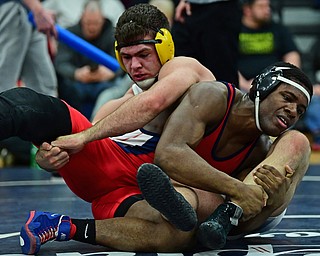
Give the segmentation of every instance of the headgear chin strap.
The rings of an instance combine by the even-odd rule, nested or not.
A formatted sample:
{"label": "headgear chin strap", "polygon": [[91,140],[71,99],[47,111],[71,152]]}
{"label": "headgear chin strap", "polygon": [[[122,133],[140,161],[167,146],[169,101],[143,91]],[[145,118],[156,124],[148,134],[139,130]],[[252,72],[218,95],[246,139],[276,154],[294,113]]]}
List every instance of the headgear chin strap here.
{"label": "headgear chin strap", "polygon": [[259,96],[259,92],[257,92],[257,94],[255,98],[254,104],[255,108],[255,122],[256,126],[258,129],[259,130],[262,132],[262,131],[259,120],[259,107],[260,101]]}
{"label": "headgear chin strap", "polygon": [[134,81],[137,86],[143,90],[147,90],[148,89],[158,80],[157,77],[153,77],[153,78],[146,79],[142,81]]}

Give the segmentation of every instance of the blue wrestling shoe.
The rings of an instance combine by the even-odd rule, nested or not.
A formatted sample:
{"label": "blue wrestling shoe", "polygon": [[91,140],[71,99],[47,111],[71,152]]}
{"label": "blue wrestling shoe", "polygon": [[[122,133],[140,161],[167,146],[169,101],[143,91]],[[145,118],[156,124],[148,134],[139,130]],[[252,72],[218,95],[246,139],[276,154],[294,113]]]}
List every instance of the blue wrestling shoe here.
{"label": "blue wrestling shoe", "polygon": [[20,242],[22,253],[30,255],[38,253],[42,244],[54,239],[58,241],[66,241],[70,239],[71,222],[70,217],[62,215],[46,212],[34,211],[30,211],[28,219],[25,225],[21,228],[20,235]]}
{"label": "blue wrestling shoe", "polygon": [[208,218],[205,222],[201,223],[197,231],[197,237],[199,242],[204,246],[209,249],[214,250],[220,249],[224,247],[226,243],[227,236],[230,231],[233,227],[238,225],[238,220],[241,218],[243,211],[241,207],[231,202],[229,202],[220,205]]}
{"label": "blue wrestling shoe", "polygon": [[153,164],[142,164],[138,170],[137,177],[138,184],[141,191],[145,199],[151,206],[157,210],[171,223],[179,229],[183,231],[190,231],[196,227],[197,223],[197,216],[195,211],[193,208],[180,193],[176,191],[170,181],[170,178],[157,166]]}

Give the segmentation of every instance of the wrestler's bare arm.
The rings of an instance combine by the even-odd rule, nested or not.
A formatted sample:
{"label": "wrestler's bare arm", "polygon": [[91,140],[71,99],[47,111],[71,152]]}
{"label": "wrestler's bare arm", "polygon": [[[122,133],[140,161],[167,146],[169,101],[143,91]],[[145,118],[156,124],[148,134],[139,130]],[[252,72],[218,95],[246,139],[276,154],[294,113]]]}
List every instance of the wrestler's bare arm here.
{"label": "wrestler's bare arm", "polygon": [[[36,154],[36,161],[40,167],[48,171],[55,170],[62,168],[65,164],[69,162],[69,153],[65,150],[58,147],[52,145],[46,142],[43,142]],[[118,99],[112,100],[104,104],[99,110],[93,120],[93,123],[103,118],[114,111],[116,109],[122,104],[130,98],[134,96],[132,89],[130,88],[125,94],[125,95]]]}
{"label": "wrestler's bare arm", "polygon": [[114,136],[126,133],[142,127],[149,122],[162,111],[172,104],[194,83],[205,80],[216,80],[211,72],[194,59],[185,57],[177,57],[165,64],[162,68],[159,74],[159,80],[148,90],[130,99],[123,104],[115,111],[97,123],[92,127],[76,135],[70,136],[66,136],[59,140],[53,142],[52,144],[59,147],[71,149],[80,148],[85,144],[89,142],[107,137]]}

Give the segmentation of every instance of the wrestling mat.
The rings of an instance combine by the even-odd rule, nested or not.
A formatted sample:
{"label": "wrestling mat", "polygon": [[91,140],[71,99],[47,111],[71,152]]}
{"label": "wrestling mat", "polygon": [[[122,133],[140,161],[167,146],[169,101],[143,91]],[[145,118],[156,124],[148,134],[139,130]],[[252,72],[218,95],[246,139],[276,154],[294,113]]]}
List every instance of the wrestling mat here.
{"label": "wrestling mat", "polygon": [[[79,256],[83,255],[108,256],[117,256],[121,255],[128,256],[203,256],[226,255],[230,256],[247,255],[254,256],[265,255],[299,255],[320,256],[320,205],[318,201],[320,194],[320,164],[312,164],[297,191],[294,198],[289,207],[283,220],[276,228],[265,234],[254,234],[237,241],[229,241],[224,249],[217,251],[207,251],[184,254],[180,253],[149,253],[119,252],[111,251],[104,247],[89,245],[74,241],[62,242],[49,242],[42,246],[39,255],[52,256]],[[64,183],[62,179],[52,179],[51,175],[41,170],[25,168],[9,168],[0,170],[0,214],[1,218],[0,231],[0,256],[9,255],[21,255],[19,243],[19,232],[27,217],[28,213],[32,209],[62,213],[77,218],[92,218],[90,205],[75,196]]]}

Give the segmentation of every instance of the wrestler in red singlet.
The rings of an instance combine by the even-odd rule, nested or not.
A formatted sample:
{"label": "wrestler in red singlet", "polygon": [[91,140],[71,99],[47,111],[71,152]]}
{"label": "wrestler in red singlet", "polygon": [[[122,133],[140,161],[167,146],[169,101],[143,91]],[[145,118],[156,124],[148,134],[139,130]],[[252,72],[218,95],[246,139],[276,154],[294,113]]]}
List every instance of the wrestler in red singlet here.
{"label": "wrestler in red singlet", "polygon": [[[131,196],[141,194],[137,184],[136,177],[137,170],[141,164],[153,162],[155,148],[159,139],[159,135],[141,129],[130,133],[112,138],[108,138],[87,144],[81,152],[71,156],[70,162],[59,171],[71,190],[78,196],[84,200],[92,203],[92,211],[95,219],[102,219],[115,217],[116,211],[123,201]],[[226,84],[229,90],[227,111],[221,123],[212,133],[208,135],[201,141],[196,150],[206,161],[218,169],[223,171],[229,174],[236,170],[249,154],[254,146],[256,139],[251,143],[232,156],[220,159],[214,155],[214,150],[218,143],[229,114],[230,109],[233,102],[235,91],[234,87],[230,84]],[[91,123],[76,110],[69,107],[72,123],[72,134],[81,131],[91,126]]]}
{"label": "wrestler in red singlet", "polygon": [[[104,219],[113,217],[118,207],[124,200],[133,195],[141,194],[137,184],[136,177],[137,170],[141,164],[153,162],[155,148],[159,139],[159,135],[141,129],[136,131],[122,136],[95,141],[86,145],[83,150],[78,153],[71,156],[69,163],[64,166],[59,172],[71,190],[79,197],[88,202],[92,203],[92,211],[95,219]],[[70,114],[72,122],[72,133],[77,133],[91,126],[91,123],[81,114],[73,108],[69,107]]]}
{"label": "wrestler in red singlet", "polygon": [[256,137],[250,144],[246,145],[239,151],[227,157],[220,158],[215,155],[215,151],[217,147],[225,127],[235,95],[235,89],[232,84],[223,82],[227,86],[228,90],[228,104],[226,112],[222,121],[210,134],[206,134],[197,147],[196,152],[203,158],[212,166],[230,175],[237,170],[237,168],[241,165],[251,152],[255,146],[257,139]]}

